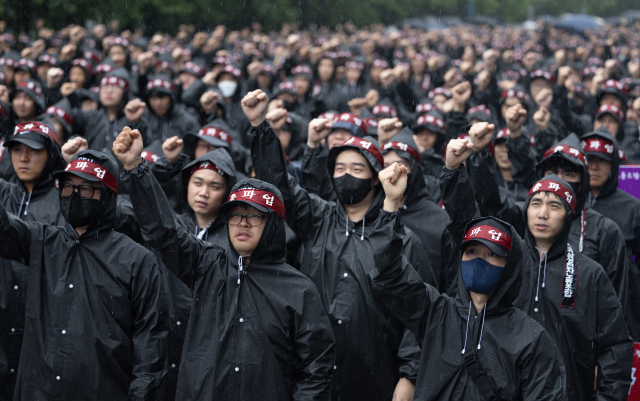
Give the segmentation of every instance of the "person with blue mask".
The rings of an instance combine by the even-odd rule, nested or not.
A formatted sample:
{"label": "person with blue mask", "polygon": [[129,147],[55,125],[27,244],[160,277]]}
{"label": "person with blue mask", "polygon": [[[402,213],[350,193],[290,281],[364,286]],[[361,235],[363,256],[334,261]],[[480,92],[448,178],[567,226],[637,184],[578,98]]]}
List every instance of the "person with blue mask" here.
{"label": "person with blue mask", "polygon": [[406,233],[399,212],[399,204],[406,187],[407,176],[405,167],[394,163],[379,174],[385,195],[384,205],[374,225],[370,239],[377,267],[370,274],[373,290],[398,319],[416,336],[421,346],[420,365],[416,382],[415,400],[455,400],[476,401],[505,399],[522,400],[564,400],[566,391],[564,366],[557,349],[548,333],[537,322],[513,305],[521,289],[525,242],[510,225],[492,217],[472,219],[468,224],[449,227],[460,244],[460,267],[457,277],[457,293],[453,298],[439,293],[436,289],[422,281],[407,259],[402,256],[402,239]]}

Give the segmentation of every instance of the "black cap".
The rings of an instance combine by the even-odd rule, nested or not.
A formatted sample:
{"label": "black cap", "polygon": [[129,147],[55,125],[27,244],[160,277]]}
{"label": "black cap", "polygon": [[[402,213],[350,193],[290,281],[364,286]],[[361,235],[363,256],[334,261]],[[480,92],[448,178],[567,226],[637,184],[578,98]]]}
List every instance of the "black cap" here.
{"label": "black cap", "polygon": [[457,249],[462,252],[471,242],[478,242],[486,246],[497,255],[501,257],[508,257],[511,246],[511,230],[508,225],[494,218],[480,218],[472,221],[467,225],[463,241]]}

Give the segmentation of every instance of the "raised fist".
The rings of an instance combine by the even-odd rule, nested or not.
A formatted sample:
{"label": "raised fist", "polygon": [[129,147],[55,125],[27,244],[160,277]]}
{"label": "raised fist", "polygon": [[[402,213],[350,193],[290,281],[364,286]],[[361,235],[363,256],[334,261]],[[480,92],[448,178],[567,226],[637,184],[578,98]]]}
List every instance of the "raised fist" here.
{"label": "raised fist", "polygon": [[137,123],[142,117],[146,109],[146,104],[139,99],[133,99],[127,103],[124,110],[126,118],[132,123]]}
{"label": "raised fist", "polygon": [[89,149],[88,143],[87,143],[86,139],[79,137],[70,140],[63,145],[61,149],[62,156],[67,164],[78,152]]}
{"label": "raised fist", "polygon": [[126,170],[131,170],[139,165],[142,161],[141,155],[143,148],[143,142],[141,134],[138,130],[131,130],[127,125],[114,141],[112,149],[117,158],[123,165]]}
{"label": "raised fist", "polygon": [[242,99],[241,103],[243,111],[248,120],[250,121],[251,125],[255,127],[261,124],[265,118],[265,112],[268,106],[269,102],[268,96],[261,90],[257,90],[250,92]]}
{"label": "raised fist", "polygon": [[308,137],[307,146],[310,148],[317,148],[322,142],[330,133],[332,128],[332,122],[326,119],[317,118],[312,120],[309,124],[308,131]]}
{"label": "raised fist", "polygon": [[381,146],[385,143],[389,141],[402,130],[403,125],[398,118],[387,118],[379,121],[378,128],[378,138]]}
{"label": "raised fist", "polygon": [[184,147],[184,141],[177,136],[174,136],[164,141],[162,145],[162,149],[165,156],[168,162],[171,163],[175,162],[178,158]]}

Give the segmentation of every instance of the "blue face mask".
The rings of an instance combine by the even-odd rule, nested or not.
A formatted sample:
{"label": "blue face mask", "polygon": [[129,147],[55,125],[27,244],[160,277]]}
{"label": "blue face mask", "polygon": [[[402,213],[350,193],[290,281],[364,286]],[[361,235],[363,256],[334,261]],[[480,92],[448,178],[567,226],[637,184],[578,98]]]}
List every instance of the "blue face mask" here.
{"label": "blue face mask", "polygon": [[501,276],[503,268],[498,266],[493,265],[486,261],[480,257],[475,258],[475,259],[467,261],[461,261],[461,271],[466,290],[481,294],[490,294]]}

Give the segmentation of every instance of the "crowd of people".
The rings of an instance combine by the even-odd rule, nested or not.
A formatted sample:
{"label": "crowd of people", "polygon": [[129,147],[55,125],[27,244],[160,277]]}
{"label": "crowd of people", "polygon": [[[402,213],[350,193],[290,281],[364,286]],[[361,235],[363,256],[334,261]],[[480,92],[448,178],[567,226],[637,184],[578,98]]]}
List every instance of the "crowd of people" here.
{"label": "crowd of people", "polygon": [[633,341],[640,341],[640,201],[617,187],[620,165],[640,163],[640,24],[571,34],[540,22],[535,28],[463,25],[437,30],[353,26],[300,29],[287,23],[278,32],[264,32],[259,24],[233,32],[220,25],[206,32],[181,24],[176,36],[117,30],[117,24],[94,26],[91,32],[75,24],[55,32],[39,20],[32,36],[3,32],[0,38],[0,400],[479,400],[626,400],[632,381]]}

